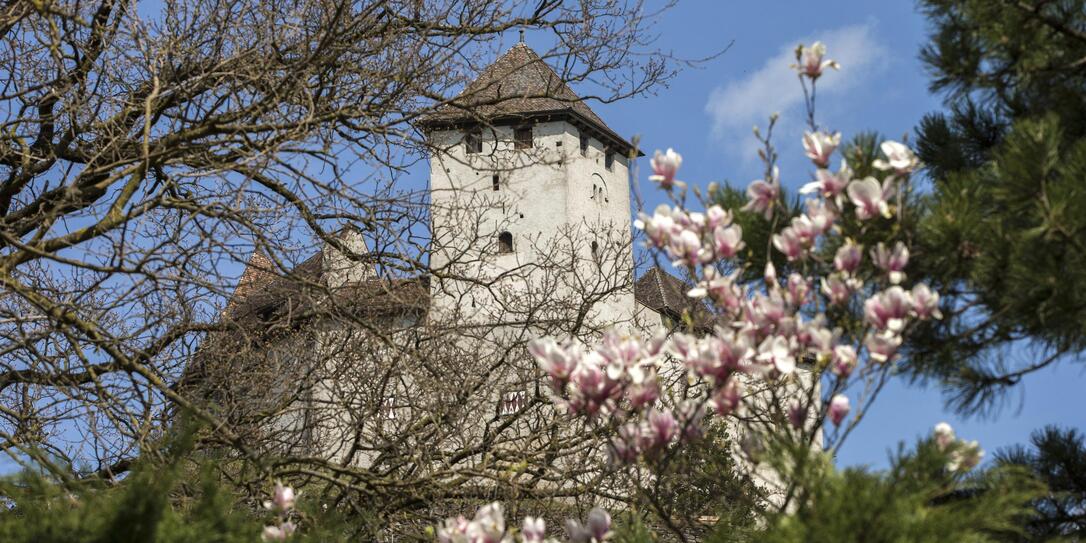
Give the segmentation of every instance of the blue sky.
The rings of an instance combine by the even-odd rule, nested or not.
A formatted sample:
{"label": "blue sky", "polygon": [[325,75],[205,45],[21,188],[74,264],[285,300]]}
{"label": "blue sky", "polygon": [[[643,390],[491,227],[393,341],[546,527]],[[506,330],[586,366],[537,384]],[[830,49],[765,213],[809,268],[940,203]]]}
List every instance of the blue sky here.
{"label": "blue sky", "polygon": [[[697,69],[686,70],[667,87],[657,89],[655,95],[630,99],[614,104],[593,104],[593,108],[621,135],[640,135],[645,152],[674,146],[685,157],[680,179],[702,185],[715,180],[728,180],[743,186],[761,174],[750,126],[763,125],[774,110],[781,113],[776,139],[781,157],[782,182],[793,190],[805,182],[812,171],[800,152],[803,106],[798,84],[788,68],[795,45],[821,39],[843,68],[820,79],[818,119],[822,126],[842,132],[846,138],[860,130],[873,130],[896,140],[909,133],[924,114],[940,108],[940,98],[927,92],[928,77],[917,57],[926,35],[926,22],[911,1],[766,2],[682,2],[658,21],[659,47],[685,58],[702,57],[735,42],[727,53]],[[911,443],[938,422],[949,421],[963,438],[979,440],[987,451],[1028,440],[1030,432],[1050,423],[1086,429],[1086,366],[1066,364],[1030,375],[1008,398],[1004,408],[991,420],[964,419],[946,410],[939,390],[893,382],[840,451],[838,465],[887,466],[887,455],[901,440]],[[642,185],[649,209],[661,199]],[[641,159],[642,177],[649,164]]]}
{"label": "blue sky", "polygon": [[[658,47],[684,58],[704,57],[733,43],[725,54],[696,69],[686,69],[666,87],[657,88],[652,95],[592,106],[620,135],[641,135],[644,150],[674,147],[685,156],[680,178],[698,185],[725,179],[742,186],[761,174],[750,126],[764,125],[771,112],[781,112],[776,141],[781,154],[782,182],[792,190],[806,182],[812,170],[801,155],[802,101],[798,84],[788,67],[795,44],[822,40],[829,48],[829,56],[841,62],[843,69],[820,80],[818,122],[847,136],[862,130],[874,130],[897,140],[911,131],[923,114],[940,108],[940,99],[927,93],[927,77],[916,56],[925,38],[925,22],[909,1],[733,2],[684,1],[657,21]],[[976,439],[988,450],[1026,441],[1032,431],[1050,423],[1086,429],[1086,366],[1065,364],[1026,377],[994,420],[965,420],[946,411],[938,389],[909,386],[899,381],[891,384],[841,451],[838,464],[886,466],[887,453],[903,440],[911,442],[939,421],[949,421],[963,438]],[[529,36],[530,43],[544,50],[551,46],[544,36]],[[662,198],[643,187],[650,210]],[[410,176],[415,184],[426,177],[421,169]],[[14,467],[0,456],[0,473]],[[649,162],[641,160],[642,178]],[[517,38],[510,32],[509,45]]]}

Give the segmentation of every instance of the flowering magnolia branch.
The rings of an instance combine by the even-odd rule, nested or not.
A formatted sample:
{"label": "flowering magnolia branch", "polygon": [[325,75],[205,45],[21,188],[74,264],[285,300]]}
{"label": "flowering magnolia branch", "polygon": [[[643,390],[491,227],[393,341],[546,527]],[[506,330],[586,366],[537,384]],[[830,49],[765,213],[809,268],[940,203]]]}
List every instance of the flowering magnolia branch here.
{"label": "flowering magnolia branch", "polygon": [[[843,231],[858,232],[866,239],[879,234],[878,221],[892,218],[901,206],[891,200],[920,164],[908,146],[890,141],[881,144],[882,157],[872,164],[885,175],[858,179],[845,159],[835,173],[827,168],[842,139],[840,133],[817,132],[813,120],[814,82],[836,62],[824,59],[824,45],[797,49],[799,77],[812,83],[808,104],[811,130],[803,134],[803,150],[816,169],[814,180],[801,187],[806,209],[777,230],[784,204],[775,154],[766,136],[766,175],[747,186],[748,201],[741,210],[763,216],[773,227],[769,251],[779,252],[787,262],[786,276],[780,278],[769,254],[761,282],[743,283],[746,267],[739,254],[747,246],[733,210],[710,204],[702,211],[690,210],[674,193],[686,185],[675,179],[683,158],[672,149],[654,154],[650,179],[671,196],[674,205],[660,205],[652,214],[640,213],[634,227],[644,231],[648,247],[662,253],[694,283],[687,295],[712,312],[713,323],[684,332],[661,331],[648,338],[616,330],[607,331],[595,345],[546,337],[530,343],[529,351],[547,377],[556,404],[571,416],[614,430],[608,449],[616,465],[643,463],[649,466],[701,435],[710,417],[729,417],[740,422],[759,419],[741,414],[768,410],[771,420],[788,420],[792,427],[772,428],[772,433],[812,445],[825,420],[837,428],[835,449],[848,433],[840,430],[854,408],[847,392],[857,380],[878,391],[888,374],[914,322],[941,318],[938,294],[923,282],[905,288],[909,249],[902,241],[881,240],[868,250]],[[981,453],[975,443],[959,443],[940,425],[935,438],[948,455],[948,470],[968,469],[978,464]],[[830,310],[848,315],[853,307],[859,311],[857,327],[832,326],[826,314]],[[668,376],[684,373],[689,386],[679,391],[668,385]],[[865,394],[850,427],[854,426],[875,394]],[[752,427],[743,440],[745,450],[759,449]],[[461,519],[445,528],[471,524]]]}
{"label": "flowering magnolia branch", "polygon": [[[529,543],[559,543],[557,539],[546,537],[546,527],[543,518],[526,517],[519,532],[507,528],[501,503],[492,503],[479,509],[473,519],[469,520],[462,516],[446,520],[445,524],[438,529],[437,536],[441,543]],[[594,508],[590,512],[584,524],[572,519],[566,521],[567,543],[601,543],[611,536],[611,517],[607,512],[599,508]]]}

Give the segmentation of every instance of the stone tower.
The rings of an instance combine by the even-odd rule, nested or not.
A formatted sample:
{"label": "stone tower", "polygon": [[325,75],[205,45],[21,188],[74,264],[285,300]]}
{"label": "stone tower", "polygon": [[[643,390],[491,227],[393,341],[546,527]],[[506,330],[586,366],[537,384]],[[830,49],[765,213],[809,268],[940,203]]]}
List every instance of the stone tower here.
{"label": "stone tower", "polygon": [[629,173],[632,145],[614,132],[562,81],[558,74],[524,43],[518,43],[490,66],[453,101],[426,119],[423,124],[432,145],[430,188],[432,216],[431,279],[431,310],[460,313],[459,318],[475,321],[516,318],[517,307],[533,306],[531,318],[545,318],[552,309],[556,318],[571,305],[596,295],[589,318],[601,327],[631,321],[635,310],[632,269]]}

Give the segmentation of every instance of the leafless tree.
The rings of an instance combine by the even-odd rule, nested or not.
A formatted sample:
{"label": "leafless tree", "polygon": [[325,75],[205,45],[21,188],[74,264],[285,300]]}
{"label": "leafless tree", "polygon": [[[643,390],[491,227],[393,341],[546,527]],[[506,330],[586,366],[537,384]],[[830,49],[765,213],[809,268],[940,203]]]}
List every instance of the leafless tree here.
{"label": "leafless tree", "polygon": [[[557,45],[540,56],[589,100],[608,102],[644,92],[673,75],[673,60],[651,50],[650,20],[640,2],[538,0],[528,5],[496,1],[168,0],[150,8],[133,0],[5,2],[0,11],[3,124],[0,153],[0,448],[17,461],[66,465],[78,477],[118,477],[184,414],[202,425],[201,442],[238,464],[238,486],[254,491],[271,476],[291,476],[325,488],[322,497],[344,507],[371,508],[378,502],[390,519],[444,500],[479,499],[499,491],[535,498],[578,496],[600,487],[599,473],[577,459],[600,458],[591,436],[557,427],[534,369],[522,356],[525,341],[538,334],[593,334],[592,304],[631,286],[631,262],[601,271],[573,240],[599,225],[585,224],[558,240],[535,240],[547,258],[511,273],[563,284],[567,297],[514,296],[492,282],[477,285],[506,302],[501,323],[430,311],[430,292],[446,281],[467,281],[451,263],[431,266],[430,197],[419,177],[421,160],[436,151],[419,124],[439,109],[453,108],[486,122],[485,108],[506,98],[484,92],[476,101],[452,98],[500,52],[513,30],[526,29]],[[338,261],[364,275],[328,281]],[[607,250],[623,251],[624,238]]]}

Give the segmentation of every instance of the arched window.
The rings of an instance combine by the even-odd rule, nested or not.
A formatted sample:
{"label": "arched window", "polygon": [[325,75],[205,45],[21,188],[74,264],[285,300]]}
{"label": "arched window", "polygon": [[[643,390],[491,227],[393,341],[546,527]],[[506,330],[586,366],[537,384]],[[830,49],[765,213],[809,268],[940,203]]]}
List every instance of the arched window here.
{"label": "arched window", "polygon": [[599,246],[598,242],[594,240],[594,241],[591,242],[591,254],[594,259],[598,259],[599,257]]}
{"label": "arched window", "polygon": [[511,233],[507,231],[500,233],[498,237],[498,253],[502,254],[513,253],[513,237]]}

